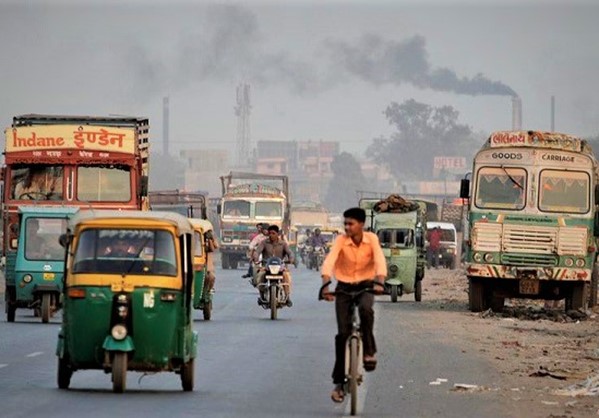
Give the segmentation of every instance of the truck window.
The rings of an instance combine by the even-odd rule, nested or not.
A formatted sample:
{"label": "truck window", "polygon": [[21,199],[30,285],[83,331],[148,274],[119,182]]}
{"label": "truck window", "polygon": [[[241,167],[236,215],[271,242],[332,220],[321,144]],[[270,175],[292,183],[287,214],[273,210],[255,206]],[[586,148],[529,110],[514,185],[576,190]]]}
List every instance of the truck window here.
{"label": "truck window", "polygon": [[31,165],[29,166],[19,166],[13,167],[10,171],[10,176],[11,198],[18,200],[63,200],[63,166],[41,165]]}
{"label": "truck window", "polygon": [[582,172],[555,170],[542,170],[540,176],[540,185],[539,210],[547,212],[587,213],[589,209],[590,195],[589,185],[590,181],[588,173]]}
{"label": "truck window", "polygon": [[280,218],[282,214],[282,204],[279,202],[255,202],[255,216],[258,218],[262,218],[273,217]]}
{"label": "truck window", "polygon": [[232,200],[230,201],[225,201],[224,204],[223,213],[225,217],[239,217],[250,218],[250,202],[243,200]]}
{"label": "truck window", "polygon": [[42,218],[27,218],[25,225],[25,258],[29,260],[59,261],[65,259],[65,249],[60,245],[59,240],[60,235],[66,231],[66,220],[62,219]]}
{"label": "truck window", "polygon": [[475,203],[477,207],[487,209],[496,209],[519,210],[525,208],[525,203],[527,175],[526,171],[522,168],[504,167],[484,167],[478,170]]}
{"label": "truck window", "polygon": [[131,198],[130,175],[129,168],[112,166],[106,167],[87,167],[83,166],[77,168],[77,198],[79,201],[92,202],[104,201],[113,202],[128,202]]}
{"label": "truck window", "polygon": [[73,266],[73,273],[99,273],[120,274],[129,271],[133,274],[177,276],[177,266],[175,248],[173,236],[166,231],[156,230],[89,229],[82,232],[78,241]]}

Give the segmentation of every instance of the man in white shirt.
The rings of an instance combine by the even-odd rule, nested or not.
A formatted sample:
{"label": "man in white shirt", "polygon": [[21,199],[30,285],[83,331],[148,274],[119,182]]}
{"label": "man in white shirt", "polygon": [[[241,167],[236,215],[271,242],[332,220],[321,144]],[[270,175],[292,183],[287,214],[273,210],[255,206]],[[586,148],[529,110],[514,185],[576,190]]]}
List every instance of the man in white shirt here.
{"label": "man in white shirt", "polygon": [[248,248],[249,248],[248,256],[249,260],[249,266],[247,274],[243,275],[242,278],[249,278],[253,277],[253,260],[256,249],[260,244],[268,238],[268,226],[270,225],[264,224],[260,224],[260,231],[251,241]]}

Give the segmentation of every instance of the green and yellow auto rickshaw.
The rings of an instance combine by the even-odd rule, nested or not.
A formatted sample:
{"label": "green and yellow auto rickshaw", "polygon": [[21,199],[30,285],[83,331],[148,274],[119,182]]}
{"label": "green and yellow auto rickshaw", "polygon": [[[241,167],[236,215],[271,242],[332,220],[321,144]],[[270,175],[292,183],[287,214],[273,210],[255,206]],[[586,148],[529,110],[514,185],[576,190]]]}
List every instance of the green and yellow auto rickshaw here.
{"label": "green and yellow auto rickshaw", "polygon": [[194,309],[198,309],[203,311],[203,316],[204,320],[211,320],[213,292],[213,288],[208,288],[209,282],[207,279],[208,271],[208,265],[209,249],[207,248],[206,237],[206,233],[213,233],[213,227],[210,221],[200,219],[190,218],[189,220],[194,230],[194,288],[193,305]]}
{"label": "green and yellow auto rickshaw", "polygon": [[194,384],[194,361],[197,349],[197,334],[192,329],[193,261],[193,230],[187,218],[171,212],[105,211],[81,211],[68,221],[67,234],[61,237],[61,243],[67,247],[67,253],[64,292],[63,321],[57,345],[58,367],[58,387],[68,389],[73,372],[86,369],[99,369],[112,374],[113,390],[118,393],[125,391],[127,370],[147,372],[171,371],[180,374],[183,390],[192,391]]}
{"label": "green and yellow auto rickshaw", "polygon": [[422,298],[422,282],[424,275],[426,263],[424,245],[425,228],[424,215],[424,207],[415,201],[417,209],[402,213],[373,213],[373,230],[377,234],[388,264],[388,273],[385,283],[386,288],[393,302],[397,302],[399,296],[406,294],[414,294],[415,301],[420,302]]}
{"label": "green and yellow auto rickshaw", "polygon": [[7,301],[7,322],[14,322],[17,308],[33,309],[36,317],[41,317],[43,323],[48,323],[53,314],[61,307],[61,298],[63,278],[65,251],[59,244],[59,237],[66,232],[66,223],[68,218],[76,213],[78,209],[71,207],[23,206],[19,208],[19,221],[20,229],[14,267],[16,285],[10,289]]}

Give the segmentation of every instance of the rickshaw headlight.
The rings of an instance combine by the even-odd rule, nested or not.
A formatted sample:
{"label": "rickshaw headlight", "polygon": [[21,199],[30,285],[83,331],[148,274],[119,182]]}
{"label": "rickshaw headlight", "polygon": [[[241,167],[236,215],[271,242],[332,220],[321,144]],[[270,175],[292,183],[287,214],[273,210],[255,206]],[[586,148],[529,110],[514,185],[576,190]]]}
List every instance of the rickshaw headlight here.
{"label": "rickshaw headlight", "polygon": [[398,273],[399,269],[399,267],[397,265],[393,264],[389,266],[389,272],[394,275]]}
{"label": "rickshaw headlight", "polygon": [[114,325],[111,331],[111,334],[114,339],[119,341],[125,339],[127,335],[127,328],[123,325]]}
{"label": "rickshaw headlight", "polygon": [[32,275],[30,274],[25,274],[22,279],[24,283],[31,283],[33,279]]}

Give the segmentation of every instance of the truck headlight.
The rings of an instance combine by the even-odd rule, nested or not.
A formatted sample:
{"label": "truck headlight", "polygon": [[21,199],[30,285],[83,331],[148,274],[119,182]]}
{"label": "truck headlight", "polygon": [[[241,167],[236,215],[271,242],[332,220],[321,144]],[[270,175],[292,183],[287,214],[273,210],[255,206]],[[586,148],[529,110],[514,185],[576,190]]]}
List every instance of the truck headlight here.
{"label": "truck headlight", "polygon": [[112,327],[111,334],[114,339],[118,341],[125,339],[127,335],[127,328],[123,325],[119,324]]}
{"label": "truck headlight", "polygon": [[492,253],[487,253],[486,255],[485,253],[484,260],[488,263],[490,263],[494,261],[494,257]]}
{"label": "truck headlight", "polygon": [[580,268],[584,267],[586,263],[584,259],[582,258],[580,258],[576,260],[576,266]]}
{"label": "truck headlight", "polygon": [[473,256],[474,261],[481,263],[480,262],[482,261],[483,257],[481,253],[475,253]]}

